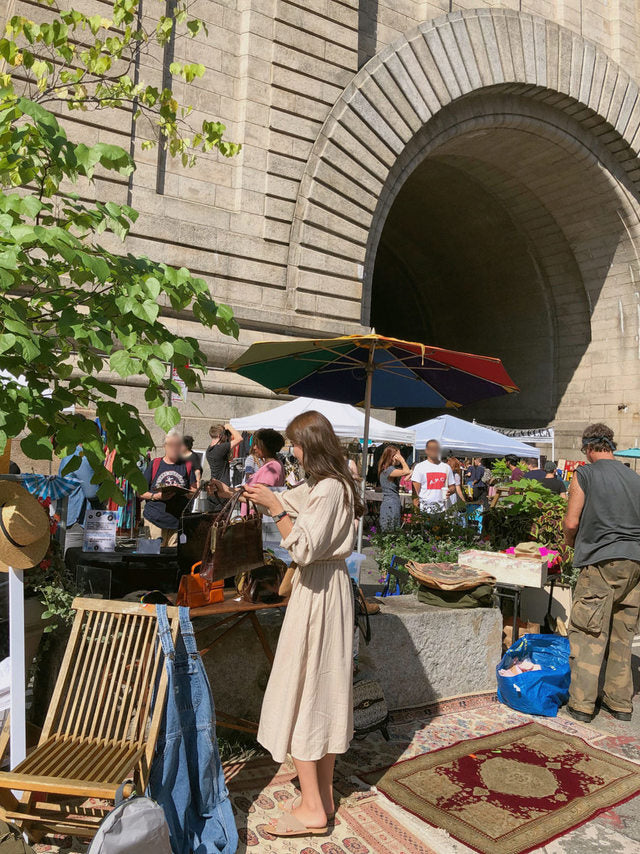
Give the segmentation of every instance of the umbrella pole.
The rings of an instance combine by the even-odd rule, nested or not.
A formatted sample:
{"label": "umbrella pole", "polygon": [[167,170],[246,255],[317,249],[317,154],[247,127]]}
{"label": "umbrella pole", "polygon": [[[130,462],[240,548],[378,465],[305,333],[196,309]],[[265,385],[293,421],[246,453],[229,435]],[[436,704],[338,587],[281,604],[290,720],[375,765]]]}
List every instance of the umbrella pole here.
{"label": "umbrella pole", "polygon": [[[375,343],[372,343],[367,364],[366,371],[365,412],[362,463],[362,495],[363,505],[366,505],[365,497],[366,493],[366,480],[368,465],[368,446],[371,410],[372,384],[374,368],[373,356],[374,356]],[[357,552],[362,553],[364,521],[364,510],[363,514],[359,521],[357,547]]]}

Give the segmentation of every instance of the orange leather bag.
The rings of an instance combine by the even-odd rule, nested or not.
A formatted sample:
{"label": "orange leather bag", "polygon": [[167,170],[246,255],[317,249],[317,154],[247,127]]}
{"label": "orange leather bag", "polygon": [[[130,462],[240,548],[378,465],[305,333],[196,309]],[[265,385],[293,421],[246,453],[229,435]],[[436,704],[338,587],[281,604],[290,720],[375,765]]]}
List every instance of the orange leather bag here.
{"label": "orange leather bag", "polygon": [[196,572],[196,568],[203,562],[199,561],[192,566],[190,575],[181,576],[177,599],[177,606],[199,607],[224,601],[224,580],[212,581],[205,575]]}

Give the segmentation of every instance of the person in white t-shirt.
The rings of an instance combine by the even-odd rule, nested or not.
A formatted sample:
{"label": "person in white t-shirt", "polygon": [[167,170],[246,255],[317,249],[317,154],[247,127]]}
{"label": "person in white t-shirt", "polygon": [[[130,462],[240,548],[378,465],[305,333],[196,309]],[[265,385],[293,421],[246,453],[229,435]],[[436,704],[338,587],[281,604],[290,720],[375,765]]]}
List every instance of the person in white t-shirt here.
{"label": "person in white t-shirt", "polygon": [[411,477],[413,488],[413,503],[415,508],[428,512],[440,512],[445,510],[449,496],[455,492],[455,479],[451,467],[440,460],[440,446],[437,440],[432,439],[427,442],[426,449],[427,459],[415,466]]}

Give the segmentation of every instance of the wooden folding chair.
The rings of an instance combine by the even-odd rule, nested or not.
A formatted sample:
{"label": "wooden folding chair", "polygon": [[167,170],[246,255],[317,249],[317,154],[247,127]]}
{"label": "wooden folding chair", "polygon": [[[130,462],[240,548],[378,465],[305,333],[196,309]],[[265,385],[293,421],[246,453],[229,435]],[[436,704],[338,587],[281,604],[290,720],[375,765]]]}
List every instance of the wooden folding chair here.
{"label": "wooden folding chair", "polygon": [[[93,837],[101,819],[112,808],[117,789],[131,777],[139,794],[145,791],[166,700],[166,676],[161,648],[158,642],[155,606],[124,602],[77,598],[73,604],[76,614],[66,651],[38,746],[25,760],[9,772],[0,773],[0,804],[5,817],[19,823],[32,838],[37,839],[45,831]],[[174,643],[179,631],[178,608],[167,608]],[[86,805],[86,798],[106,799],[110,804],[103,806]],[[0,749],[4,751],[8,738],[8,720],[0,740]],[[23,791],[19,801],[10,790]]]}

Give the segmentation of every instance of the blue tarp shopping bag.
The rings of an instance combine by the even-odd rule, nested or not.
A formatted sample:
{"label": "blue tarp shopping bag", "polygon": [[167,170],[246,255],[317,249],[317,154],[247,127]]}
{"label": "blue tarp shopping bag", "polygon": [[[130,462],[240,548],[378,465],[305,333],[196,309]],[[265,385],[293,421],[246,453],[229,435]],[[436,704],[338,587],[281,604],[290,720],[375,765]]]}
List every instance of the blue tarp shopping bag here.
{"label": "blue tarp shopping bag", "polygon": [[[567,702],[571,675],[569,659],[570,647],[568,638],[555,635],[525,634],[506,651],[496,670],[499,701],[518,711],[529,714],[555,717],[560,706]],[[500,669],[508,669],[514,664],[526,658],[540,665],[541,669],[507,677],[499,675]]]}

